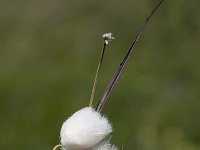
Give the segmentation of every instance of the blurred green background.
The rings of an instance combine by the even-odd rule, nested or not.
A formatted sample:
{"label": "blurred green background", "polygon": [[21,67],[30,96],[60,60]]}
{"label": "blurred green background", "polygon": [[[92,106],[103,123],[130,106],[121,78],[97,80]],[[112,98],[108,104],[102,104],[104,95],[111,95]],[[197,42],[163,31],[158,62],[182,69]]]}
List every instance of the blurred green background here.
{"label": "blurred green background", "polygon": [[[102,45],[102,34],[111,31],[116,39],[108,45],[95,99],[95,103],[99,99],[123,56],[130,45],[134,36],[147,15],[157,2],[157,0],[104,0],[98,1],[88,0],[0,0],[0,145],[1,149],[30,150],[51,150],[59,141],[59,134],[62,122],[77,110],[88,105],[93,81]],[[113,126],[112,143],[125,150],[200,150],[200,44],[200,0],[180,0],[170,1],[166,0],[151,21],[137,45],[135,53],[130,58],[124,71],[106,104],[103,113],[108,116]]]}

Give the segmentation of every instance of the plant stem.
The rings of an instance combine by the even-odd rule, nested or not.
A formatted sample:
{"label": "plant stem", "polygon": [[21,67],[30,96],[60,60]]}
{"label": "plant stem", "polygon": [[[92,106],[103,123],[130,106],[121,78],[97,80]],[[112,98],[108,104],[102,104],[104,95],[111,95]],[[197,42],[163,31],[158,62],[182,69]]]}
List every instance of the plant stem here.
{"label": "plant stem", "polygon": [[96,87],[98,80],[99,77],[98,76],[100,72],[103,60],[106,46],[107,45],[104,40],[103,47],[101,53],[100,59],[98,65],[95,77],[93,85],[90,99],[89,103],[89,107],[92,107],[95,93],[96,89]]}
{"label": "plant stem", "polygon": [[131,53],[134,49],[135,45],[143,32],[146,26],[149,22],[152,17],[163,1],[164,0],[160,0],[158,3],[151,12],[149,16],[147,17],[142,25],[139,30],[132,43],[130,47],[126,53],[124,57],[118,67],[115,73],[108,86],[100,100],[96,108],[97,113],[98,112],[101,112],[108,97],[113,88],[117,81],[127,61]]}

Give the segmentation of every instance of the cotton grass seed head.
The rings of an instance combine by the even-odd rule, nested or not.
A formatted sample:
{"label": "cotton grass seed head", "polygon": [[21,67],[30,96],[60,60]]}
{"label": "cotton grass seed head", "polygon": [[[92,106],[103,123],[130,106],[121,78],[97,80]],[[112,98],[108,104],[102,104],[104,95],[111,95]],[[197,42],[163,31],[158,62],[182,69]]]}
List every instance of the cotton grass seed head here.
{"label": "cotton grass seed head", "polygon": [[[76,112],[63,123],[60,134],[61,142],[62,145],[68,150],[77,150],[94,149],[106,136],[112,132],[112,128],[111,125],[106,117],[102,116],[100,113],[96,112],[93,108],[89,107],[86,107]],[[104,145],[104,147],[107,146],[107,147],[110,145]]]}
{"label": "cotton grass seed head", "polygon": [[[100,114],[108,97],[117,81],[120,76],[125,65],[130,55],[134,49],[135,45],[149,22],[154,14],[160,6],[163,0],[159,0],[156,6],[154,7],[149,15],[141,26],[132,43],[130,47],[127,51],[119,66],[116,71],[108,85],[108,86],[103,95],[99,101],[96,110],[92,108],[92,104],[94,96],[95,90],[92,91],[89,107],[86,107],[76,112],[63,123],[62,127],[60,132],[61,144],[56,145],[53,149],[61,148],[65,150],[117,150],[117,148],[109,143],[109,140],[106,140],[107,135],[108,135],[112,132],[112,128],[110,123],[109,123],[108,119]],[[104,42],[102,52],[96,75],[94,84],[93,88],[94,90],[96,86],[96,82],[98,78],[98,73],[100,69],[103,58],[106,45],[115,37],[112,37],[112,33],[106,33],[102,35]]]}

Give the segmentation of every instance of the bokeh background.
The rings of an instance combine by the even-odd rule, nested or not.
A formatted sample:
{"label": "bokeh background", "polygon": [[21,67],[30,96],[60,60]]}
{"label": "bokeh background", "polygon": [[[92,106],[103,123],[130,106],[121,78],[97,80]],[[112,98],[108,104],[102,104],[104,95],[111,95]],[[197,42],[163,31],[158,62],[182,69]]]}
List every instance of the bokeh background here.
{"label": "bokeh background", "polygon": [[[111,31],[116,39],[108,45],[94,103],[97,103],[120,61],[131,43],[134,36],[147,15],[157,2],[157,0],[103,0],[99,1],[91,0],[0,0],[0,145],[1,149],[30,150],[51,150],[59,141],[60,128],[64,120],[77,110],[88,105],[93,81],[102,45],[102,34]],[[134,53],[130,58],[119,81],[113,90],[102,113],[108,116],[113,126],[112,143],[125,150],[200,150],[200,144],[200,17],[200,0],[178,0],[170,1],[166,0],[149,24],[137,45]]]}

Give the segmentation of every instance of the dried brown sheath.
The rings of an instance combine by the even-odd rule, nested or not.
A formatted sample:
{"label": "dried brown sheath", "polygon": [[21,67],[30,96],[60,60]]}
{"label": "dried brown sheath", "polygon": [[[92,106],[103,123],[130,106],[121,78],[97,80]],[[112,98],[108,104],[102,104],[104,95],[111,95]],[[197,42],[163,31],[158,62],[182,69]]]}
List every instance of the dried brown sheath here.
{"label": "dried brown sheath", "polygon": [[125,56],[118,67],[108,86],[100,100],[96,108],[96,111],[101,112],[107,99],[109,95],[112,90],[112,89],[116,83],[126,63],[131,53],[134,49],[135,45],[137,42],[142,33],[143,33],[144,29],[149,22],[152,17],[163,1],[164,0],[160,0],[158,3],[151,12],[149,16],[146,18],[144,22],[140,28],[140,29],[133,41],[130,47],[126,53]]}

